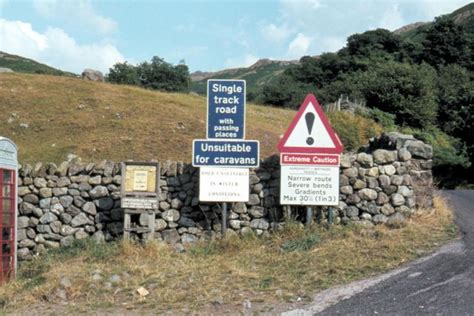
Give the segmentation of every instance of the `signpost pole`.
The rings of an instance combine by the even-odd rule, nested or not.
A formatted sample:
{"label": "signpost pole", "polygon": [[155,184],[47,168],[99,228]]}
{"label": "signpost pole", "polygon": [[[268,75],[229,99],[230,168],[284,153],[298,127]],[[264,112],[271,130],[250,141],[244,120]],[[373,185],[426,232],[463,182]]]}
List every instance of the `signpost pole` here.
{"label": "signpost pole", "polygon": [[292,206],[288,205],[286,206],[287,210],[287,221],[290,221],[291,219],[292,212],[291,207]]}
{"label": "signpost pole", "polygon": [[310,227],[312,223],[312,207],[307,207],[306,212],[307,210],[306,215],[306,224],[307,228],[311,228]]}
{"label": "signpost pole", "polygon": [[223,237],[225,236],[227,228],[227,203],[225,202],[223,203],[222,204],[222,218],[221,233]]}
{"label": "signpost pole", "polygon": [[318,207],[317,210],[316,215],[317,223],[320,224],[322,223],[323,215],[323,213],[322,208]]}

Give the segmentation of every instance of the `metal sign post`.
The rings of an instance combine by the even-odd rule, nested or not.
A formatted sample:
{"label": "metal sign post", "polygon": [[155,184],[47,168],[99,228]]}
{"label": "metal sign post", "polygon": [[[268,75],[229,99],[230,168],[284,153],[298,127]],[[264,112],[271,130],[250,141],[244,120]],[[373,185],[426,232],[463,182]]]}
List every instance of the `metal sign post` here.
{"label": "metal sign post", "polygon": [[249,198],[249,168],[257,168],[259,164],[259,142],[254,140],[245,140],[245,130],[246,84],[244,80],[209,79],[207,83],[207,139],[194,139],[193,144],[193,151],[192,166],[200,168],[199,187],[199,200],[206,202],[221,202],[221,215],[222,219],[221,232],[223,237],[227,229],[227,202],[247,202]]}
{"label": "metal sign post", "polygon": [[312,216],[313,214],[312,207],[307,207],[306,212],[306,227],[309,228],[310,228],[310,227],[312,223]]}
{"label": "metal sign post", "polygon": [[[340,155],[343,150],[343,145],[334,131],[314,95],[308,94],[304,101],[278,145],[280,156],[281,171],[280,200],[281,205],[306,205],[306,226],[311,227],[314,206],[325,205],[339,205],[339,175]],[[317,207],[318,224],[322,216],[321,209]]]}
{"label": "metal sign post", "polygon": [[228,203],[224,202],[222,204],[222,219],[221,232],[222,236],[225,236],[227,228],[227,204]]}

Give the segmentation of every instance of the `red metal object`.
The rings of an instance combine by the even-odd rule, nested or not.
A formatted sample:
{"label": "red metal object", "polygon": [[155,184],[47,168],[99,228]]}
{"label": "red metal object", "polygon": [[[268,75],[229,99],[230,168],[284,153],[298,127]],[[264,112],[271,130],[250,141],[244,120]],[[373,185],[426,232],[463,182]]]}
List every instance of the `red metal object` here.
{"label": "red metal object", "polygon": [[0,241],[1,245],[0,250],[1,263],[0,274],[0,285],[15,277],[16,255],[15,256],[16,248],[15,238],[16,216],[16,170],[0,169]]}
{"label": "red metal object", "polygon": [[[300,107],[293,120],[280,141],[277,146],[280,153],[306,153],[329,154],[342,154],[344,147],[331,125],[319,103],[313,94],[308,94]],[[299,146],[292,146],[287,144],[289,139],[295,131],[296,126],[300,124],[300,121],[304,122],[307,118],[302,114],[307,113],[308,106],[314,108],[314,113],[310,112],[311,118],[311,125],[317,122],[320,127],[319,131],[327,135],[330,139],[333,145],[329,147],[323,147],[319,146],[318,142],[311,138],[311,142],[305,143]],[[314,120],[316,115],[320,119]],[[308,120],[305,125],[309,123]],[[311,133],[311,127],[309,131]]]}

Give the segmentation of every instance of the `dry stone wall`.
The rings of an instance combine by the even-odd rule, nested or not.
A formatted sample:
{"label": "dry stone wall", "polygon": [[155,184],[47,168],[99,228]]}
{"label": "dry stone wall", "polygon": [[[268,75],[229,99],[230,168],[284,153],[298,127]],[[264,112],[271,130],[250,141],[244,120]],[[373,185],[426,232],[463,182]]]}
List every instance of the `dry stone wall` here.
{"label": "dry stone wall", "polygon": [[[18,257],[23,261],[47,249],[70,245],[77,239],[91,237],[98,241],[110,241],[123,235],[123,211],[120,207],[120,164],[108,161],[97,164],[82,162],[78,157],[57,165],[52,163],[21,166],[19,173]],[[430,207],[432,202],[432,148],[411,136],[392,133],[385,135],[374,141],[361,152],[345,154],[341,159],[340,190],[340,202],[338,207],[322,207],[323,221],[332,212],[335,223],[355,223],[368,226],[385,223],[395,226],[399,225],[418,207]],[[200,203],[198,198],[199,186],[198,169],[182,162],[166,161],[161,164],[159,207],[155,220],[155,238],[171,244],[181,251],[185,245],[219,234],[221,224],[221,209],[217,203]],[[278,156],[272,156],[262,161],[259,169],[250,171],[250,197],[248,203],[235,203],[231,205],[228,217],[228,234],[248,234],[265,235],[274,230],[280,229],[284,224],[284,208],[279,203],[280,169]],[[143,214],[131,219],[139,226],[147,226],[148,217]],[[299,209],[293,207],[293,214],[297,216]],[[136,239],[147,237],[142,235],[135,235]]]}

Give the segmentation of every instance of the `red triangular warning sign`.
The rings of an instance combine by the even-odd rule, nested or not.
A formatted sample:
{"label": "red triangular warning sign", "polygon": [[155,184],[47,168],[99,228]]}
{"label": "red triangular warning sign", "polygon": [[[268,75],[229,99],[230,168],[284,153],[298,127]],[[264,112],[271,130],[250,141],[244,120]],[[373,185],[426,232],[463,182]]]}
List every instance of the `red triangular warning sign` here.
{"label": "red triangular warning sign", "polygon": [[278,150],[283,153],[314,153],[341,154],[344,148],[339,138],[332,128],[320,105],[314,95],[308,94],[296,115],[278,145]]}

